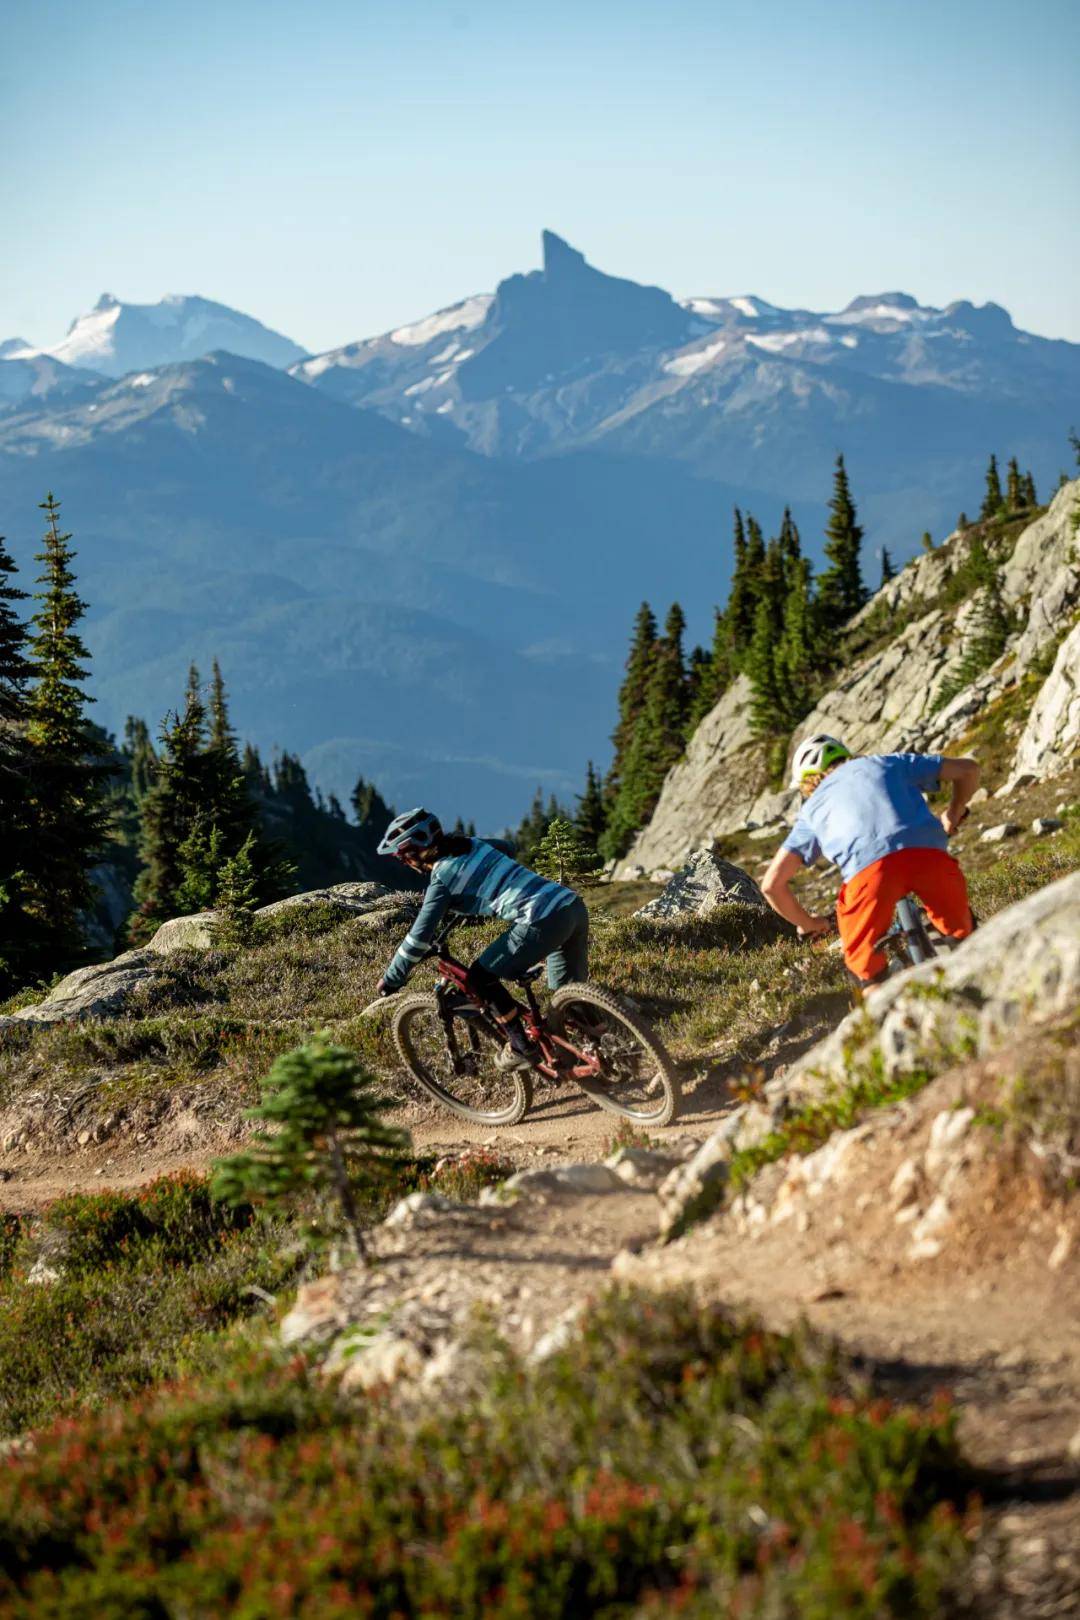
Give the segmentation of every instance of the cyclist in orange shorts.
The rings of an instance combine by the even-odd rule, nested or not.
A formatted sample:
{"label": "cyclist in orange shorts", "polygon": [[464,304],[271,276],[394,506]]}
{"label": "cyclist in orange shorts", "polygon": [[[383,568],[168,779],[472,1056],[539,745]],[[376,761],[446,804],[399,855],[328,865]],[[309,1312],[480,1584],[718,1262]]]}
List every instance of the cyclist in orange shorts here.
{"label": "cyclist in orange shorts", "polygon": [[[934,928],[955,939],[965,938],[974,928],[964,877],[957,861],[947,851],[947,838],[957,830],[980,779],[975,759],[913,754],[855,756],[835,737],[817,734],[800,745],[793,762],[792,786],[802,792],[804,808],[764,876],[761,889],[771,907],[806,935],[822,934],[832,926],[831,919],[807,912],[790,889],[791,880],[803,866],[812,864],[823,854],[838,865],[844,881],[837,900],[836,919],[849,971],[862,983],[875,983],[886,975],[887,960],[874,945],[889,928],[897,901],[912,892],[920,899]],[[952,800],[939,819],[922,796],[943,781],[952,783]]]}

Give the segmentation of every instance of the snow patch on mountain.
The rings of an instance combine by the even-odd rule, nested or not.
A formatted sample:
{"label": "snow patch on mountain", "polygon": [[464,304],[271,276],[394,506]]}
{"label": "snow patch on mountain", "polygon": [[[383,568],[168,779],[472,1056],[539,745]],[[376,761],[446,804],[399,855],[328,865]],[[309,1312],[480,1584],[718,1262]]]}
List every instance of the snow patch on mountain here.
{"label": "snow patch on mountain", "polygon": [[471,297],[455,305],[440,311],[420,321],[396,329],[389,334],[390,340],[399,346],[416,347],[424,346],[445,333],[474,329],[483,323],[493,300],[493,295],[483,294]]}
{"label": "snow patch on mountain", "polygon": [[816,344],[829,344],[834,341],[831,335],[821,327],[815,327],[788,332],[758,335],[754,334],[748,335],[746,341],[758,348],[771,353],[777,353],[801,343]]}
{"label": "snow patch on mountain", "polygon": [[827,314],[826,319],[830,326],[859,326],[869,321],[897,321],[902,326],[914,326],[924,321],[933,321],[939,309],[924,309],[905,293],[901,293],[902,302],[893,298],[882,298],[876,301],[869,298],[857,298],[838,314]]}
{"label": "snow patch on mountain", "polygon": [[709,366],[726,347],[726,339],[720,339],[702,348],[695,350],[688,354],[679,355],[664,363],[662,369],[669,374],[682,377],[689,376]]}

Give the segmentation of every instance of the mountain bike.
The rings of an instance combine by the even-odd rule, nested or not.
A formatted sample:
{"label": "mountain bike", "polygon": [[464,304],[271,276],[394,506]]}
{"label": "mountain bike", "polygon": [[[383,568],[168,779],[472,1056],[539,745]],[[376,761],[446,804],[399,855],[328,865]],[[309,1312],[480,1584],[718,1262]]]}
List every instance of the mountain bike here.
{"label": "mountain bike", "polygon": [[538,966],[510,981],[521,987],[526,1001],[518,1002],[525,1031],[536,1046],[536,1057],[515,1068],[498,1061],[507,1050],[506,1034],[491,1005],[469,989],[468,968],[450,953],[448,938],[460,919],[451,915],[436,938],[429,956],[436,957],[439,977],[434,993],[404,995],[393,1011],[391,1029],[402,1063],[425,1092],[461,1118],[480,1124],[506,1126],[518,1123],[532,1106],[535,1077],[554,1083],[571,1080],[600,1108],[643,1126],[658,1127],[669,1124],[679,1108],[680,1091],[672,1060],[647,1019],[612,993],[590,984],[570,983],[556,991],[545,1014],[532,987],[542,968]]}
{"label": "mountain bike", "polygon": [[908,895],[897,902],[891,927],[883,936],[875,942],[875,949],[882,951],[889,960],[889,974],[931,960],[937,953],[924,912],[915,897]]}
{"label": "mountain bike", "polygon": [[[907,895],[897,902],[891,926],[882,937],[875,942],[875,949],[882,951],[889,960],[889,976],[908,967],[929,961],[937,956],[939,949],[950,951],[960,942],[940,933],[928,924],[925,912],[915,896]],[[966,821],[970,811],[965,809],[960,822]]]}

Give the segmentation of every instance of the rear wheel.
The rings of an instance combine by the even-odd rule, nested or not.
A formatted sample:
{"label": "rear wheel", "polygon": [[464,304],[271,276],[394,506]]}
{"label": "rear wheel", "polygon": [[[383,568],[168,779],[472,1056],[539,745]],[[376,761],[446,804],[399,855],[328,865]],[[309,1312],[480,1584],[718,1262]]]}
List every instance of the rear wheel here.
{"label": "rear wheel", "polygon": [[476,1040],[471,1039],[466,1019],[455,1019],[455,1035],[470,1072],[456,1073],[435,996],[415,994],[398,1004],[392,1020],[392,1034],[401,1060],[416,1082],[434,1099],[460,1117],[473,1122],[496,1126],[518,1124],[532,1103],[532,1077],[530,1069],[500,1070],[495,1060],[506,1044],[479,1020],[467,1021]]}
{"label": "rear wheel", "polygon": [[661,1040],[645,1018],[608,991],[586,984],[567,984],[551,997],[550,1024],[554,1031],[585,1054],[599,1056],[602,1071],[594,1080],[575,1080],[588,1097],[602,1109],[645,1126],[658,1127],[666,1125],[676,1116],[680,1101],[680,1091],[674,1065]]}

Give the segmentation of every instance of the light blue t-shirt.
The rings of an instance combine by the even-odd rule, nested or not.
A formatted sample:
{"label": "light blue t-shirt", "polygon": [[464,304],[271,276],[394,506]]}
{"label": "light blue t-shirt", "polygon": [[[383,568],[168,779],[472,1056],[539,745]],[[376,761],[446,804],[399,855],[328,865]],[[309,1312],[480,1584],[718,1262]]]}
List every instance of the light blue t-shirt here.
{"label": "light blue t-shirt", "polygon": [[853,758],[827,776],[808,799],[782,848],[798,854],[808,866],[823,854],[838,865],[845,882],[876,861],[899,850],[914,848],[947,849],[947,835],[922,794],[937,787],[942,761],[942,755],[896,754]]}

